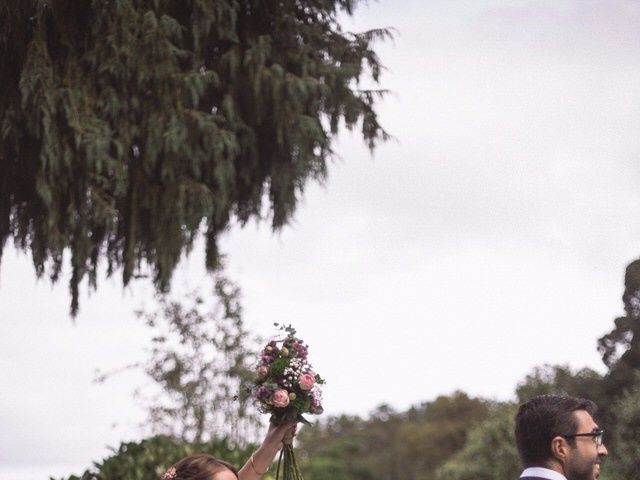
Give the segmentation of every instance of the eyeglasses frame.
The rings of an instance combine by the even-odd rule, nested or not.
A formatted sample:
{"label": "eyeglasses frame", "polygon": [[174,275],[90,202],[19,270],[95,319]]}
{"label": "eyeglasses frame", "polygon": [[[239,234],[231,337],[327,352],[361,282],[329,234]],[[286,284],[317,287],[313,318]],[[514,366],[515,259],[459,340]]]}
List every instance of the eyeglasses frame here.
{"label": "eyeglasses frame", "polygon": [[598,446],[603,446],[603,436],[605,432],[602,428],[595,431],[587,433],[581,433],[569,435],[561,435],[561,437],[568,439],[578,437],[592,437],[594,443]]}

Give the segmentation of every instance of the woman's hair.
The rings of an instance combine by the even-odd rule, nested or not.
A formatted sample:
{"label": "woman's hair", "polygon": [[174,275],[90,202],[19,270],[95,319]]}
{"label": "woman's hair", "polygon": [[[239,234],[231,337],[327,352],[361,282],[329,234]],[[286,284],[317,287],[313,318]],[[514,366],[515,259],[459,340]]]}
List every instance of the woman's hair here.
{"label": "woman's hair", "polygon": [[161,480],[213,480],[214,475],[222,471],[230,470],[238,477],[237,469],[232,465],[222,460],[217,459],[211,455],[203,454],[195,454],[182,459],[170,467],[161,478]]}

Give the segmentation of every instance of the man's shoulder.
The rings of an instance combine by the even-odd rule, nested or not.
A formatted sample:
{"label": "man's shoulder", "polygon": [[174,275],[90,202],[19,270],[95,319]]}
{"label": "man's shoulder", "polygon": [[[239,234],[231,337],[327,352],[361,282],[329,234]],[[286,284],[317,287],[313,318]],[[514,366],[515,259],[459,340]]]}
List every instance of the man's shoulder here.
{"label": "man's shoulder", "polygon": [[550,480],[544,477],[531,476],[528,476],[524,477],[520,477],[516,480]]}

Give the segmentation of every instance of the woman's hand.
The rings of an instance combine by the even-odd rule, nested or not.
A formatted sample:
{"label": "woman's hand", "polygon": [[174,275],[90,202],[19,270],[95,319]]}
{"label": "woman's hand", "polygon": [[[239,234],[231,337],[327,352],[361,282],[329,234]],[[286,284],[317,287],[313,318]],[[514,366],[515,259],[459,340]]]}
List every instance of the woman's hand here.
{"label": "woman's hand", "polygon": [[275,448],[276,452],[281,448],[283,444],[292,444],[296,432],[297,426],[297,422],[288,422],[278,425],[271,424],[263,442],[263,445],[268,448]]}

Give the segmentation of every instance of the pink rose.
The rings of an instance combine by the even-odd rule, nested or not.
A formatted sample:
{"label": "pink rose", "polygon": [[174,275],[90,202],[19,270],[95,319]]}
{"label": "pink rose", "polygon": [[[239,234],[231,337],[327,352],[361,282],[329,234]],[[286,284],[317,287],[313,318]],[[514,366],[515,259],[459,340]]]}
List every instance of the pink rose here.
{"label": "pink rose", "polygon": [[268,372],[268,367],[264,365],[260,365],[257,369],[257,376],[261,379],[267,376]]}
{"label": "pink rose", "polygon": [[305,373],[300,375],[298,379],[298,383],[301,389],[306,391],[311,390],[315,383],[315,378],[313,374],[309,373]]}
{"label": "pink rose", "polygon": [[289,394],[286,390],[282,389],[277,389],[273,394],[271,400],[274,406],[279,407],[286,407],[289,403],[290,399],[289,398]]}

